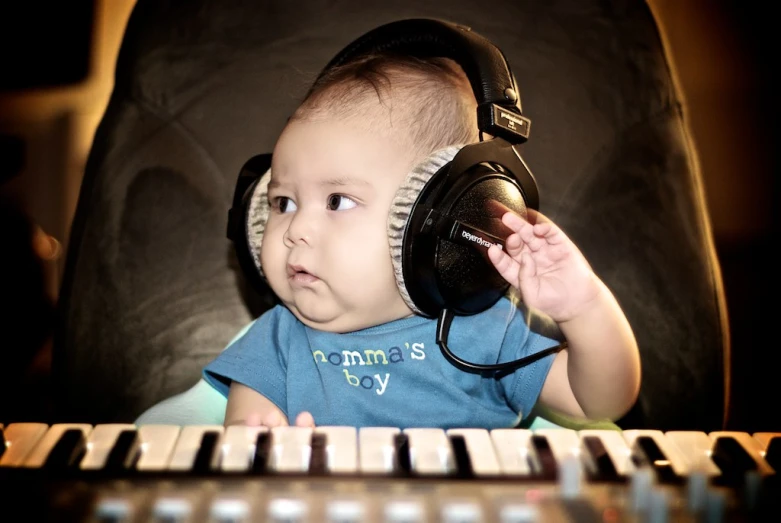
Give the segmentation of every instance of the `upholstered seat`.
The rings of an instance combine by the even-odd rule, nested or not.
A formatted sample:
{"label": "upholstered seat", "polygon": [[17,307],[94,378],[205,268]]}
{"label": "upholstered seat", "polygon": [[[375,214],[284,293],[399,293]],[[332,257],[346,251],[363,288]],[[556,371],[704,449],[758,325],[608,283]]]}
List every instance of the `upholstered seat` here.
{"label": "upholstered seat", "polygon": [[58,389],[56,419],[84,422],[131,421],[149,406],[196,383],[202,368],[243,326],[272,303],[272,297],[248,290],[224,232],[234,184],[241,165],[254,154],[270,151],[281,128],[317,73],[340,48],[359,35],[390,20],[413,17],[441,17],[469,26],[495,42],[506,54],[520,85],[524,112],[532,121],[530,138],[521,151],[540,187],[541,207],[576,241],[623,306],[639,340],[644,372],[640,400],[619,425],[625,428],[717,430],[724,425],[729,369],[729,339],[722,286],[701,188],[697,158],[689,141],[656,24],[643,0],[498,1],[480,6],[470,1],[257,2],[249,0],[138,0],[124,37],[117,66],[116,85],[89,158],[72,233],[60,303],[61,323],[55,344],[54,371]]}

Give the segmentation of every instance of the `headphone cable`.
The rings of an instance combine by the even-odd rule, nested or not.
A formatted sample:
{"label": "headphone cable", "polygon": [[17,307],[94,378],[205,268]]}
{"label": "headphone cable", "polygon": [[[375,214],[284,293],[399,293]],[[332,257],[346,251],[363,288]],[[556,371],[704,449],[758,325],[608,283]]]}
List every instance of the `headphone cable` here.
{"label": "headphone cable", "polygon": [[443,309],[438,318],[436,340],[445,358],[455,366],[464,371],[498,379],[503,377],[517,369],[532,363],[547,356],[558,352],[566,348],[566,342],[544,349],[534,354],[508,362],[493,364],[476,364],[462,359],[451,352],[447,345],[450,328],[454,315],[449,309]]}

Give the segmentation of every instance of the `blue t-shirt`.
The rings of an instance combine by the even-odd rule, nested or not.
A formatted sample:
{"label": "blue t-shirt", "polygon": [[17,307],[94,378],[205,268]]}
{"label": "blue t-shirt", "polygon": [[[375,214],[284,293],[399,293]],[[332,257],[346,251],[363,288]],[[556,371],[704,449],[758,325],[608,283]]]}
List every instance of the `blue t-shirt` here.
{"label": "blue t-shirt", "polygon": [[[479,427],[488,429],[514,426],[530,412],[538,397],[555,355],[548,355],[499,379],[462,371],[445,358],[436,342],[436,320],[415,316],[357,331],[339,334],[319,331],[305,326],[283,306],[276,306],[257,319],[244,335],[231,344],[204,369],[203,378],[227,397],[231,381],[237,381],[257,391],[275,404],[292,420],[302,411],[310,411],[317,425],[417,427]],[[503,298],[487,311],[471,316],[456,316],[452,323],[447,344],[451,351],[462,359],[479,364],[492,364],[514,360],[557,345],[557,341],[531,331],[522,312],[510,299]]]}

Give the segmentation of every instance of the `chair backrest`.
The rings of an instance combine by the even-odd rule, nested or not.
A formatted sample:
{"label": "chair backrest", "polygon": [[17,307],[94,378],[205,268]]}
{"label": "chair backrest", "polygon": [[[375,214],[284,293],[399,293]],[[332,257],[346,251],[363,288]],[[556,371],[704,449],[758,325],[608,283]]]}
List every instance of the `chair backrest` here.
{"label": "chair backrest", "polygon": [[271,304],[271,297],[249,292],[224,232],[235,179],[243,162],[256,153],[271,151],[279,131],[317,73],[340,48],[357,36],[388,21],[412,17],[438,17],[465,24],[492,40],[504,51],[519,82],[525,115],[532,119],[531,135],[522,152],[540,186],[541,206],[576,241],[623,306],[639,340],[644,371],[640,400],[620,423],[623,427],[711,430],[722,428],[726,409],[729,339],[722,285],[704,200],[697,158],[688,138],[655,21],[643,0],[498,0],[480,8],[470,0],[447,0],[257,2],[253,0],[138,0],[121,46],[113,95],[96,135],[88,162],[72,231],[60,303],[61,325],[55,342],[54,365],[58,419],[85,422],[130,421],[155,402],[192,386],[204,365],[244,325]]}

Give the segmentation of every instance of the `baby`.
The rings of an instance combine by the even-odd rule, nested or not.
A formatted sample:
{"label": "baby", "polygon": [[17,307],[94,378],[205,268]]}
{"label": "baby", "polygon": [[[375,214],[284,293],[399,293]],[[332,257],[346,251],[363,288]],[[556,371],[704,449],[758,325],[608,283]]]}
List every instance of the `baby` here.
{"label": "baby", "polygon": [[556,322],[568,347],[500,377],[464,372],[443,357],[436,342],[436,321],[414,314],[397,285],[389,249],[387,223],[394,196],[408,173],[425,159],[450,159],[460,145],[478,141],[476,101],[465,73],[450,60],[372,54],[333,69],[320,78],[285,127],[275,147],[268,190],[269,213],[259,254],[264,276],[281,303],[267,312],[204,369],[204,379],[228,399],[223,423],[275,426],[293,423],[301,426],[326,425],[422,427],[512,427],[528,414],[536,401],[563,414],[590,419],[617,419],[633,405],[640,385],[639,355],[633,333],[617,301],[569,238],[543,214],[531,211],[527,220],[509,211],[500,218],[510,232],[504,250],[494,245],[487,251],[490,262],[520,296],[522,307],[509,295],[484,312],[454,319],[449,343],[470,360],[493,364],[533,354],[559,343],[529,329],[527,313],[532,308]]}

